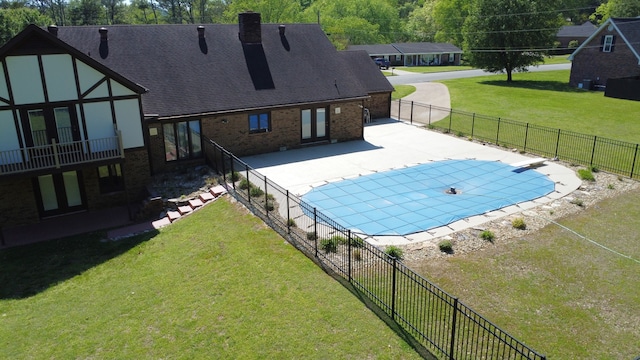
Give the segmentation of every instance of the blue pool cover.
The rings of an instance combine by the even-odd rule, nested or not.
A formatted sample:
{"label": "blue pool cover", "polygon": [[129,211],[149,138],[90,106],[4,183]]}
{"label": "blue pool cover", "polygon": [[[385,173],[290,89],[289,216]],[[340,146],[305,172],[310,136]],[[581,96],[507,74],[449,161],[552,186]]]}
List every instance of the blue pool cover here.
{"label": "blue pool cover", "polygon": [[[499,209],[511,205],[541,197],[554,191],[554,184],[547,176],[530,169],[519,169],[497,161],[463,160],[445,160],[399,169],[376,173],[356,178],[331,183],[315,188],[303,196],[302,200],[313,208],[342,226],[355,232],[373,236],[378,235],[406,235],[446,225],[461,219]],[[451,187],[456,189],[456,194],[449,194]],[[310,209],[302,209],[309,215]]]}

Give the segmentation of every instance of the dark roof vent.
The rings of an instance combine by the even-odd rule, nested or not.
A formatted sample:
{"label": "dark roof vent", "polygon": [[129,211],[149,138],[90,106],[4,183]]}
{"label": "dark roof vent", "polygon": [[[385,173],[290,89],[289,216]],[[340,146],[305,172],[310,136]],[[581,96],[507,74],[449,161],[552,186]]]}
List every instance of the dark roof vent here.
{"label": "dark roof vent", "polygon": [[107,28],[103,27],[102,27],[100,28],[99,29],[100,37],[101,41],[107,41],[108,37],[108,32]]}
{"label": "dark roof vent", "polygon": [[242,43],[249,44],[261,44],[261,17],[260,13],[249,12],[245,12],[238,15],[239,23],[239,38]]}
{"label": "dark roof vent", "polygon": [[57,37],[58,31],[58,27],[55,25],[49,25],[47,28],[49,33]]}
{"label": "dark roof vent", "polygon": [[205,37],[205,27],[202,25],[200,25],[197,27],[198,37],[201,39]]}
{"label": "dark roof vent", "polygon": [[278,26],[280,36],[284,36],[285,34],[285,32],[286,26],[282,24]]}

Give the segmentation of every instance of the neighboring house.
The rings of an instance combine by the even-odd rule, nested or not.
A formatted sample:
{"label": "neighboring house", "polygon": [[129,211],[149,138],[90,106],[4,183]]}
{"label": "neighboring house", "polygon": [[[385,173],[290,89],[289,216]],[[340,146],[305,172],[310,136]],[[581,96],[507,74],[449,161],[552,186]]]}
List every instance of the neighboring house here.
{"label": "neighboring house", "polygon": [[[63,27],[50,27],[46,30],[30,26],[0,49],[0,63],[5,71],[0,83],[0,158],[1,214],[0,227],[35,222],[44,217],[79,210],[90,210],[138,200],[151,174],[205,164],[204,143],[210,138],[239,156],[332,142],[362,139],[364,110],[369,107],[388,117],[392,87],[375,66],[354,70],[348,56],[336,51],[318,24],[261,24],[259,13],[239,14],[239,24],[181,25],[138,25]],[[54,209],[54,197],[60,208]],[[40,158],[41,166],[32,165]]]}
{"label": "neighboring house", "polygon": [[367,52],[372,59],[379,57],[389,60],[392,66],[411,66],[434,65],[460,65],[460,59],[463,52],[460,48],[448,43],[436,43],[423,42],[419,43],[401,43],[368,45],[350,45],[347,50],[363,50]]}
{"label": "neighboring house", "polygon": [[640,75],[640,18],[610,18],[580,46],[568,57],[572,62],[570,81],[570,85],[587,89],[605,86],[609,89],[609,80],[615,79],[636,77]]}
{"label": "neighboring house", "polygon": [[[572,52],[596,31],[597,27],[590,22],[586,22],[581,25],[565,25],[560,28],[556,36],[558,43],[558,47],[554,49],[553,54],[569,54]],[[576,41],[577,45],[572,48],[569,47],[571,41]]]}

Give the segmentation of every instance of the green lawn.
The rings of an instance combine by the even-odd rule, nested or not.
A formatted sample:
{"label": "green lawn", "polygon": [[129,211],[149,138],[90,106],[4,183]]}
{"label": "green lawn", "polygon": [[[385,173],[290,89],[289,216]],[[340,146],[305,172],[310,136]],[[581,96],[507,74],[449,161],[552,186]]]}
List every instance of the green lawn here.
{"label": "green lawn", "polygon": [[416,270],[507,331],[534,349],[543,353],[550,359],[635,359],[640,353],[640,249],[640,190],[601,202],[579,214],[560,220],[561,224],[611,249],[633,258],[629,259],[605,250],[555,225],[550,225],[532,236],[525,236],[505,245],[490,246],[483,251],[441,259],[435,259],[413,266]]}
{"label": "green lawn", "polygon": [[220,200],[155,234],[114,242],[100,240],[103,233],[2,250],[0,254],[0,359],[75,359],[206,358],[233,359],[239,358],[394,359],[420,359],[414,350],[349,291],[257,219],[227,200]]}
{"label": "green lawn", "polygon": [[394,90],[392,93],[392,100],[396,100],[402,98],[411,94],[412,93],[416,90],[415,86],[409,85],[396,85],[394,86]]}
{"label": "green lawn", "polygon": [[512,83],[505,82],[506,75],[493,75],[481,77],[441,81],[449,88],[453,109],[476,113],[493,117],[499,117],[598,136],[635,143],[640,140],[640,123],[637,116],[640,112],[640,102],[604,97],[603,92],[579,90],[568,85],[569,71],[557,71],[518,73],[514,74]]}

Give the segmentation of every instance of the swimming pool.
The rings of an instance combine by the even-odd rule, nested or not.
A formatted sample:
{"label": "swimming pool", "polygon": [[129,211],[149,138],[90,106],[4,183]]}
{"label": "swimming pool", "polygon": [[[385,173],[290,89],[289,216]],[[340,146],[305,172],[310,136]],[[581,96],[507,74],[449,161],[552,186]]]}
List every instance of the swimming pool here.
{"label": "swimming pool", "polygon": [[554,191],[555,185],[547,176],[531,169],[521,169],[496,161],[468,160],[444,160],[398,169],[381,172],[331,183],[317,187],[302,196],[302,200],[342,226],[356,232],[372,236],[383,235],[406,235],[427,230],[446,225],[461,219],[499,209],[511,205],[541,197]]}

